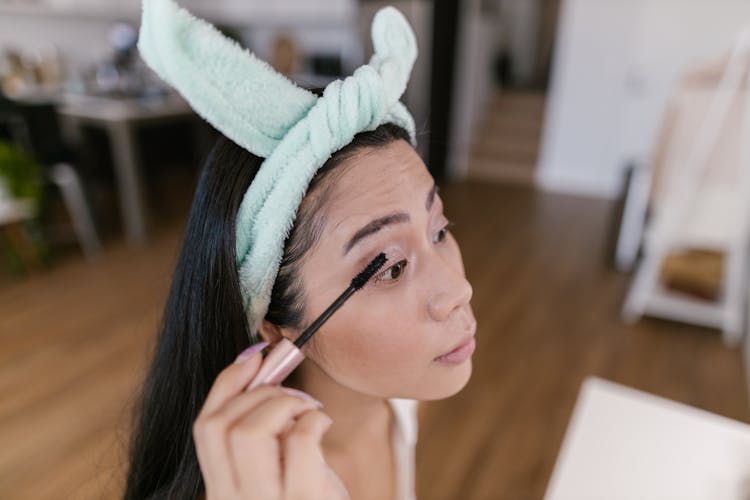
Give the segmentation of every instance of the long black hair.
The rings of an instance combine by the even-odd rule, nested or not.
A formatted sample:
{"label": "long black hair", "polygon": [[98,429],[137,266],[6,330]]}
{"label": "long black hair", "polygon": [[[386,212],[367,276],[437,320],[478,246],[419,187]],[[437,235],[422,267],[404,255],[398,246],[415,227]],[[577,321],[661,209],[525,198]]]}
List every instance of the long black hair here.
{"label": "long black hair", "polygon": [[[154,354],[133,413],[133,422],[124,499],[195,499],[205,491],[192,436],[192,426],[218,373],[231,363],[242,350],[257,340],[257,332],[250,332],[241,297],[238,273],[235,262],[235,220],[240,202],[264,161],[222,136],[218,139],[201,170],[159,330]],[[285,248],[266,319],[275,325],[301,330],[305,315],[305,299],[299,273],[301,261],[307,252],[320,237],[325,225],[322,208],[337,177],[342,171],[338,166],[360,148],[382,146],[399,139],[408,140],[407,131],[393,124],[385,124],[372,131],[359,133],[351,143],[334,154],[317,172],[298,211],[294,225],[285,243]]]}

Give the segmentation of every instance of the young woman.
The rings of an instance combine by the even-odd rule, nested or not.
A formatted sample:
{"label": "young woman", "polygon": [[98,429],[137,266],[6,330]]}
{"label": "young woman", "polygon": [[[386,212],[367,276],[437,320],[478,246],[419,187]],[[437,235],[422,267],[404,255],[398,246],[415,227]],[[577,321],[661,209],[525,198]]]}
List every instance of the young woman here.
{"label": "young woman", "polygon": [[[379,125],[356,133],[317,167],[296,210],[273,281],[267,309],[260,320],[248,313],[245,268],[236,264],[247,192],[259,181],[268,161],[222,136],[203,168],[190,212],[151,367],[146,378],[134,428],[125,498],[226,499],[414,499],[414,446],[416,442],[416,401],[444,398],[457,392],[469,381],[476,324],[470,304],[472,288],[466,279],[460,251],[451,233],[434,180],[413,147],[413,132],[386,119]],[[294,340],[348,285],[351,280],[379,252],[386,252],[388,263],[338,310],[303,348],[305,359],[280,388],[266,385],[247,391],[261,363],[260,348],[284,338]],[[295,174],[277,179],[276,188],[299,182]],[[256,217],[246,224],[262,224],[272,219]]]}

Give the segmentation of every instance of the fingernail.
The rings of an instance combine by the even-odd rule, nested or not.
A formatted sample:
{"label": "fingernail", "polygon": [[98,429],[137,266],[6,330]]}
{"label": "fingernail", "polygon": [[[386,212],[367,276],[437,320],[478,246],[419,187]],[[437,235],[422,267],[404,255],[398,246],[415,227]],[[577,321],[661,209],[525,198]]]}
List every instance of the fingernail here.
{"label": "fingernail", "polygon": [[322,403],[308,394],[302,391],[297,390],[292,388],[284,387],[280,387],[280,389],[289,394],[295,396],[305,399],[314,403],[319,409],[323,407],[323,403]]}
{"label": "fingernail", "polygon": [[270,344],[265,341],[254,344],[243,351],[239,354],[234,363],[240,363],[245,360],[249,358]]}
{"label": "fingernail", "polygon": [[324,414],[325,420],[324,428],[325,430],[329,429],[333,422],[333,421],[330,416]]}

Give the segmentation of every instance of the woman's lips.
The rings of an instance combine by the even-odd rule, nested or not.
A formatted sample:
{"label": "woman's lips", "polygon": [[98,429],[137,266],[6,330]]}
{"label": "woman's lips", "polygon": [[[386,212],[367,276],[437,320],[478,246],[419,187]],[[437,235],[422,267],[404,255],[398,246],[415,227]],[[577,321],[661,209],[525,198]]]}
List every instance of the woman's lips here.
{"label": "woman's lips", "polygon": [[464,362],[471,356],[475,349],[476,343],[473,335],[468,338],[469,339],[463,341],[460,345],[448,352],[435,358],[435,361],[456,364]]}
{"label": "woman's lips", "polygon": [[459,343],[455,345],[448,351],[434,358],[434,361],[456,364],[462,363],[468,359],[475,350],[476,344],[474,337],[476,332],[477,324],[476,320],[473,316],[471,309],[468,309],[467,322],[468,328],[464,330],[467,334]]}

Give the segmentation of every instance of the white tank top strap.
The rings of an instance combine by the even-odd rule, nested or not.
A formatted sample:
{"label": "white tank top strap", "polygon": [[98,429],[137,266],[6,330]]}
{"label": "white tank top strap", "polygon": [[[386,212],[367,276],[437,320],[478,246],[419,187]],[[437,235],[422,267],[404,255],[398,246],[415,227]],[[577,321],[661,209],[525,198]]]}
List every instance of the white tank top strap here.
{"label": "white tank top strap", "polygon": [[396,500],[415,500],[415,450],[418,434],[417,405],[418,400],[393,398],[389,400],[394,413],[395,423],[392,441],[396,464]]}

